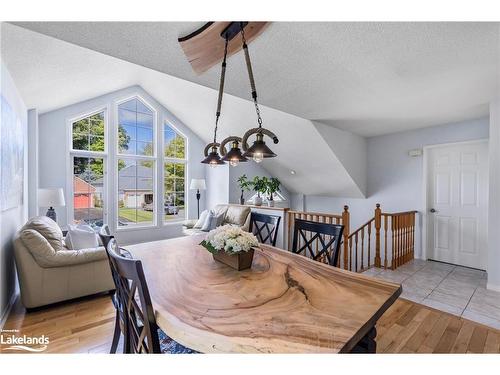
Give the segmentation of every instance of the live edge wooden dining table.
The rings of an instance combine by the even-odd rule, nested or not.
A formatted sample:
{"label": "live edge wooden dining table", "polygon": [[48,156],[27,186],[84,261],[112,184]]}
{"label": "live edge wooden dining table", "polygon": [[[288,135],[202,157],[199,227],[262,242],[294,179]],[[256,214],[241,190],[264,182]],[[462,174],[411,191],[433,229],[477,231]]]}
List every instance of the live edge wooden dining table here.
{"label": "live edge wooden dining table", "polygon": [[376,352],[376,321],[394,302],[401,292],[401,285],[380,281],[360,274],[342,270],[275,247],[263,245],[255,252],[251,270],[237,271],[214,260],[211,254],[199,244],[205,235],[191,236],[127,246],[135,259],[141,259],[155,312],[158,326],[173,339],[186,346],[202,353],[325,353]]}

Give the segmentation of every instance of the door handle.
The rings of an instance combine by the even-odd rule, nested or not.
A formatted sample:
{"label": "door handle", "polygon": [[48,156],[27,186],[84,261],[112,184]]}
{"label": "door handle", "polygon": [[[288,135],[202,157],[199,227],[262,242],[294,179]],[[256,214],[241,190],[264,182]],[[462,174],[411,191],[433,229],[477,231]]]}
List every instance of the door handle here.
{"label": "door handle", "polygon": [[432,208],[430,210],[431,213],[435,213],[438,211],[436,209]]}

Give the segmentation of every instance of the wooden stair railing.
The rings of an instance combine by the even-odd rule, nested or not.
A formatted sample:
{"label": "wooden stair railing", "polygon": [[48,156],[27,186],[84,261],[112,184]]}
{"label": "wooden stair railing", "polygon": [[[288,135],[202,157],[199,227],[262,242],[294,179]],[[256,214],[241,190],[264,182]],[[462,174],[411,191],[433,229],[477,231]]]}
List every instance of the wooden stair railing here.
{"label": "wooden stair railing", "polygon": [[[364,224],[354,231],[350,232],[350,213],[346,205],[342,214],[332,214],[296,211],[288,211],[287,215],[288,244],[287,248],[291,250],[294,225],[295,218],[325,223],[340,224],[344,225],[344,229],[338,266],[347,270],[355,272],[362,272],[371,267],[395,269],[414,258],[415,227],[416,211],[389,213],[383,213],[378,203],[374,211],[374,216]],[[317,241],[316,246],[320,246]]]}

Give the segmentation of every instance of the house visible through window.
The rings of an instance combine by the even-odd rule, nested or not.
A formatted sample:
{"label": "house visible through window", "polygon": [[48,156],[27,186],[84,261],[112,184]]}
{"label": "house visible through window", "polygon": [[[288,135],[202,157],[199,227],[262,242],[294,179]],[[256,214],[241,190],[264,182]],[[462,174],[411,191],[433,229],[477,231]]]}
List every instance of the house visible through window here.
{"label": "house visible through window", "polygon": [[73,189],[73,197],[72,202],[74,223],[85,223],[94,226],[102,226],[104,221],[105,213],[104,191],[105,187],[105,170],[106,144],[105,133],[106,128],[104,111],[76,120],[72,124],[72,152],[71,157],[73,169],[72,185]]}
{"label": "house visible through window", "polygon": [[164,217],[164,222],[183,219],[186,217],[185,208],[185,193],[186,161],[186,139],[167,123],[164,126]]}
{"label": "house visible through window", "polygon": [[155,121],[154,112],[138,98],[133,98],[118,105],[118,135],[117,142],[119,158],[117,162],[118,182],[118,227],[123,227],[131,225],[152,225],[156,222],[155,217],[156,210],[155,203],[155,167],[156,169],[154,127]]}

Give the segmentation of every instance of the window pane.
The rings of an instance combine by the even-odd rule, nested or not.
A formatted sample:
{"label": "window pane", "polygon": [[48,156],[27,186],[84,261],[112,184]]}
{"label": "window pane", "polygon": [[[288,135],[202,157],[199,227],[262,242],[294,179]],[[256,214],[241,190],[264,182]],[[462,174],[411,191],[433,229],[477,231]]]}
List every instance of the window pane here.
{"label": "window pane", "polygon": [[166,124],[165,123],[164,132],[164,139],[165,149],[164,156],[170,158],[174,158],[185,159],[185,140],[183,137],[176,133],[174,129]]}
{"label": "window pane", "polygon": [[152,115],[148,115],[141,113],[137,113],[137,126],[145,128],[153,129],[153,117]]}
{"label": "window pane", "polygon": [[143,142],[137,141],[136,143],[137,147],[137,151],[136,153],[137,155],[152,156],[153,154],[153,146],[151,142]]}
{"label": "window pane", "polygon": [[142,101],[138,100],[136,100],[137,106],[137,112],[141,112],[140,113],[152,115],[153,113]]}
{"label": "window pane", "polygon": [[74,172],[73,181],[73,197],[74,219],[75,223],[83,223],[99,227],[103,225],[104,211],[104,201],[103,197],[104,187],[104,158],[93,158],[75,157],[73,160],[73,168]]}
{"label": "window pane", "polygon": [[164,167],[165,178],[164,183],[164,193],[165,191],[164,200],[164,220],[168,221],[185,218],[185,203],[184,199],[185,179],[185,166],[183,163],[165,162]]}
{"label": "window pane", "polygon": [[95,151],[104,152],[105,123],[104,118],[104,112],[101,112],[74,122],[72,125],[72,147],[74,150],[91,151]]}
{"label": "window pane", "polygon": [[96,136],[91,135],[89,138],[89,150],[92,151],[97,151],[104,152],[104,137]]}
{"label": "window pane", "polygon": [[153,224],[155,211],[153,181],[154,161],[148,161],[124,159],[118,159],[118,226],[124,226],[134,224]]}
{"label": "window pane", "polygon": [[154,156],[154,133],[153,135],[154,119],[153,112],[146,107],[142,102],[134,98],[126,102],[119,105],[118,112],[119,130],[118,149],[121,154],[149,156]]}

